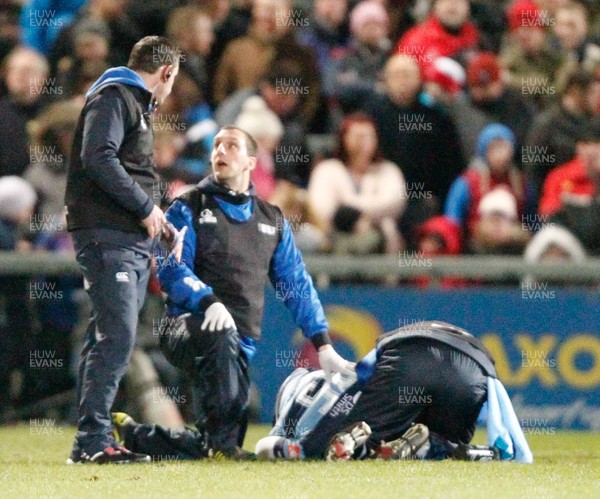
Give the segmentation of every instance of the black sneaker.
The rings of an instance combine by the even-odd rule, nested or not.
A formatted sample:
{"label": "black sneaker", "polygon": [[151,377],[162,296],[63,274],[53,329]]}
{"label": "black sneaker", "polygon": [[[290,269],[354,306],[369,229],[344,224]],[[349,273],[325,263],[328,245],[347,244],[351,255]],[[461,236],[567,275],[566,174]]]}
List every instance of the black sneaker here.
{"label": "black sneaker", "polygon": [[90,455],[85,452],[81,452],[77,455],[76,453],[72,453],[71,457],[67,460],[67,464],[83,464],[87,463],[98,464],[125,464],[151,462],[151,458],[149,455],[136,453],[132,452],[121,446],[109,447],[93,455]]}
{"label": "black sneaker", "polygon": [[415,458],[417,451],[426,444],[429,438],[429,431],[426,425],[420,424],[415,424],[408,429],[399,439],[389,442],[382,442],[379,448],[375,449],[375,456],[377,459],[392,460],[403,460]]}
{"label": "black sneaker", "polygon": [[257,459],[256,454],[245,450],[239,447],[235,447],[231,449],[225,449],[209,450],[208,455],[209,458],[220,461],[221,460],[244,461],[256,461]]}

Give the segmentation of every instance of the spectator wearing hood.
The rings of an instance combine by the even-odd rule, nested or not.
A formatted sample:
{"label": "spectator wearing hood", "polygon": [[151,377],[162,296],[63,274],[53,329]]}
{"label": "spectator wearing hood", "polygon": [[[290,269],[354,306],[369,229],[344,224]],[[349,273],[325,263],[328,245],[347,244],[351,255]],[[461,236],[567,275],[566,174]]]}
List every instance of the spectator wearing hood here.
{"label": "spectator wearing hood", "polygon": [[401,38],[396,47],[396,53],[415,57],[415,58],[423,68],[430,64],[438,57],[445,56],[464,61],[468,58],[469,54],[478,49],[479,33],[477,28],[469,18],[469,0],[434,0],[431,13],[425,21],[408,30]]}
{"label": "spectator wearing hood", "polygon": [[473,236],[476,225],[481,216],[480,205],[484,196],[499,187],[503,188],[515,198],[515,211],[507,214],[517,218],[531,211],[531,191],[524,176],[515,166],[512,160],[516,141],[513,132],[503,124],[493,124],[485,127],[479,137],[477,144],[477,155],[463,175],[454,181],[448,195],[445,207],[445,215],[464,229],[467,241]]}
{"label": "spectator wearing hood", "polygon": [[388,14],[382,4],[376,0],[364,0],[357,4],[351,12],[350,17],[350,28],[352,35],[350,45],[346,51],[338,57],[325,73],[324,90],[327,95],[333,97],[340,105],[344,113],[356,111],[360,104],[361,97],[365,94],[375,92],[377,86],[381,85],[383,78],[383,71],[392,42],[388,39],[390,27]]}
{"label": "spectator wearing hood", "polygon": [[461,234],[460,227],[450,219],[443,215],[433,217],[427,220],[417,228],[416,233],[417,246],[420,253],[427,256],[452,256],[459,255],[461,251]]}
{"label": "spectator wearing hood", "polygon": [[518,0],[509,7],[507,13],[509,32],[500,53],[501,65],[505,72],[505,77],[511,87],[530,98],[538,107],[543,108],[555,100],[557,89],[557,83],[564,75],[567,70],[566,59],[562,54],[549,47],[547,34],[545,29],[549,21],[543,17],[543,12],[537,4],[530,0]]}
{"label": "spectator wearing hood", "polygon": [[[427,258],[441,256],[455,256],[461,254],[461,231],[459,226],[445,216],[436,216],[427,220],[417,228],[415,237],[417,250],[421,258]],[[461,278],[449,277],[441,278],[440,285],[441,288],[445,288],[462,287],[466,285],[466,281]],[[429,277],[424,276],[411,280],[419,287],[428,287],[431,283],[432,279]]]}

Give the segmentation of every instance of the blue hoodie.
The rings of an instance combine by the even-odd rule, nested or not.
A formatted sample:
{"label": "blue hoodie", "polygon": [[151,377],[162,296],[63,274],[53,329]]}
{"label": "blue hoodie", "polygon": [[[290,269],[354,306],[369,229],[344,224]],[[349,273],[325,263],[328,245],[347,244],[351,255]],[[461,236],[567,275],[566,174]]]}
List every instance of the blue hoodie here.
{"label": "blue hoodie", "polygon": [[86,98],[101,88],[113,84],[120,83],[140,88],[149,92],[151,91],[146,86],[144,81],[139,74],[129,68],[122,66],[110,68],[103,73],[100,77],[90,88],[86,94]]}

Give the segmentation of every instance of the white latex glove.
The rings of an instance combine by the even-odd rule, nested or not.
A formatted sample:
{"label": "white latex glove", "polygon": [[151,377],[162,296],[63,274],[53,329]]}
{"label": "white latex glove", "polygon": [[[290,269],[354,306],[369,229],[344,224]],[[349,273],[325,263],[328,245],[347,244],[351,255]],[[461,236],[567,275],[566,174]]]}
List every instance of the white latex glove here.
{"label": "white latex glove", "polygon": [[220,330],[228,328],[235,328],[236,326],[233,318],[229,312],[223,304],[219,302],[216,302],[209,306],[206,310],[203,323],[202,322],[201,329],[203,330],[207,329],[212,332],[216,330]]}
{"label": "white latex glove", "polygon": [[322,346],[318,352],[319,363],[322,370],[323,369],[327,382],[331,383],[332,374],[338,372],[342,374],[354,374],[354,363],[347,361],[338,354],[331,345]]}

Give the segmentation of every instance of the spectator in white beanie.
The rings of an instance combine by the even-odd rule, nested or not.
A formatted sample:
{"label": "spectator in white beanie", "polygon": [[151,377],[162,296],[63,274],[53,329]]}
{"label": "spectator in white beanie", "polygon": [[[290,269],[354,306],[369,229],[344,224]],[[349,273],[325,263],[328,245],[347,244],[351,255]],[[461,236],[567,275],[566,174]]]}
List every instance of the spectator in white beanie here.
{"label": "spectator in white beanie", "polygon": [[27,221],[32,213],[37,201],[37,196],[33,187],[21,177],[12,175],[0,177],[0,219],[11,222],[15,224]]}
{"label": "spectator in white beanie", "polygon": [[478,253],[507,254],[520,254],[530,238],[530,233],[527,227],[520,223],[518,216],[517,200],[512,192],[502,186],[493,189],[483,196],[480,201],[477,210],[479,218],[475,225],[472,236],[473,250]]}
{"label": "spectator in white beanie", "polygon": [[27,221],[33,212],[37,200],[37,196],[35,191],[31,185],[19,176],[4,176],[0,178],[0,250],[14,250],[19,247],[18,234],[18,225]]}

